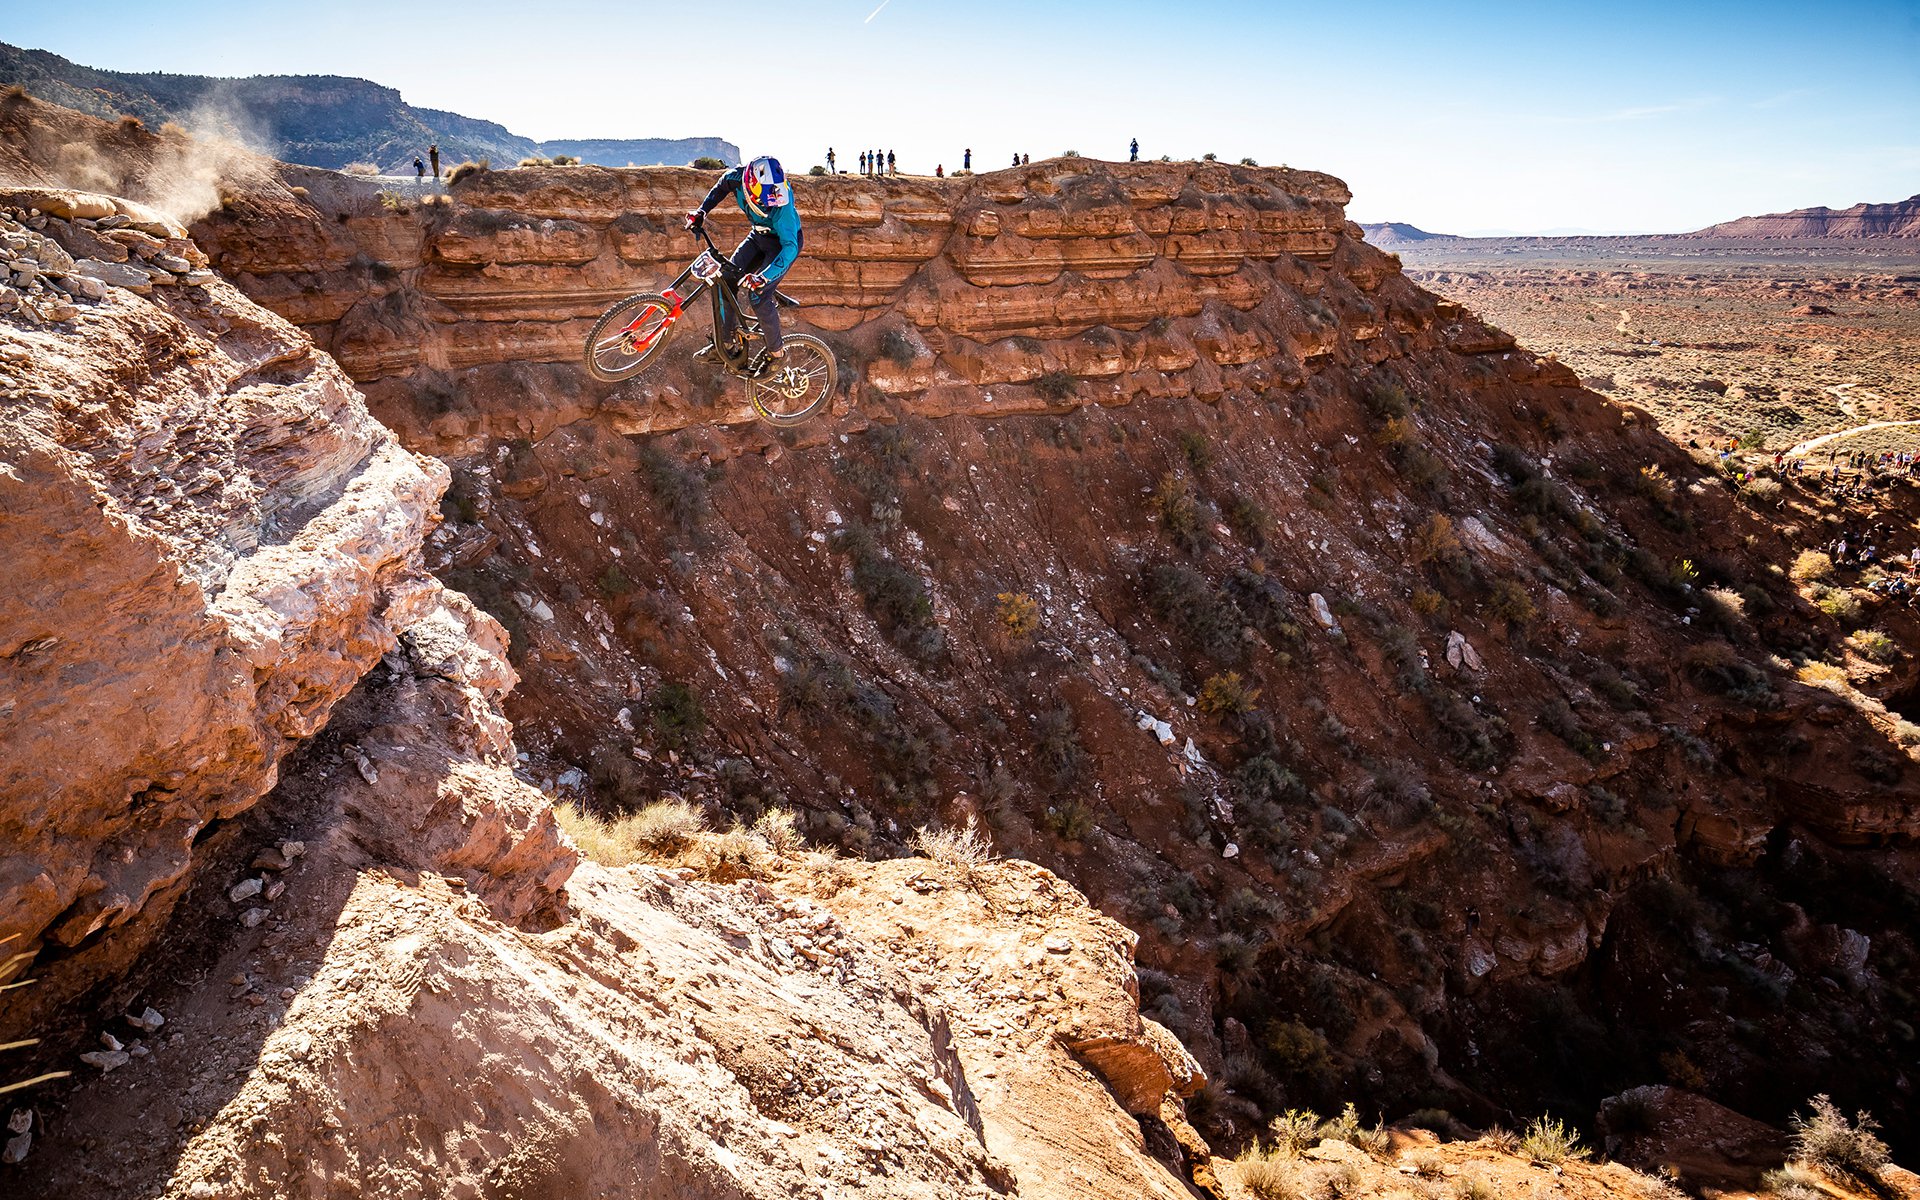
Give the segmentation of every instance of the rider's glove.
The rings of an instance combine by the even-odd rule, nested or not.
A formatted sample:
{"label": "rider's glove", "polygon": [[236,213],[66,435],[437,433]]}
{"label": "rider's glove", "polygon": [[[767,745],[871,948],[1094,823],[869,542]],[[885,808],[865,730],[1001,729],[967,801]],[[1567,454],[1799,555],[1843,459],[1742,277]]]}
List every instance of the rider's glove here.
{"label": "rider's glove", "polygon": [[702,227],[706,214],[704,210],[697,209],[688,211],[685,218],[685,226],[689,231],[698,232]]}
{"label": "rider's glove", "polygon": [[752,273],[745,276],[741,281],[743,286],[757,296],[769,286],[766,278],[758,273]]}

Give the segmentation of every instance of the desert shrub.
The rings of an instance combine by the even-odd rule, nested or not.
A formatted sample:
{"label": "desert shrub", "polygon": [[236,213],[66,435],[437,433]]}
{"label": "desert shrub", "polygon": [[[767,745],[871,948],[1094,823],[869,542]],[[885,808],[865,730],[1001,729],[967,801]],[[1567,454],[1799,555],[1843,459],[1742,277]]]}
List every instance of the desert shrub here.
{"label": "desert shrub", "polygon": [[1430,715],[1445,735],[1447,751],[1456,763],[1471,770],[1483,770],[1501,764],[1510,753],[1511,732],[1503,718],[1497,715],[1483,715],[1468,701],[1452,691],[1439,687],[1429,689],[1425,694]]}
{"label": "desert shrub", "polygon": [[1792,1153],[1795,1160],[1842,1172],[1868,1182],[1875,1181],[1889,1160],[1887,1145],[1877,1136],[1878,1124],[1866,1111],[1858,1112],[1851,1123],[1826,1094],[1820,1094],[1809,1100],[1809,1113],[1793,1115],[1790,1124]]}
{"label": "desert shrub", "polygon": [[1670,475],[1658,465],[1648,465],[1640,468],[1635,480],[1636,490],[1646,498],[1662,506],[1671,505],[1677,496],[1676,486]]}
{"label": "desert shrub", "polygon": [[1589,679],[1590,684],[1596,693],[1615,709],[1625,711],[1644,707],[1645,702],[1638,682],[1624,675],[1610,665],[1602,663],[1596,665]]}
{"label": "desert shrub", "polygon": [[710,510],[705,472],[691,465],[679,461],[652,443],[641,449],[638,471],[655,503],[672,527],[684,535],[691,535],[701,526]]}
{"label": "desert shrub", "polygon": [[1851,635],[1847,640],[1853,649],[1863,657],[1875,663],[1886,664],[1895,661],[1900,655],[1899,646],[1886,634],[1877,630],[1861,630]]}
{"label": "desert shrub", "polygon": [[1213,453],[1209,438],[1204,432],[1196,429],[1183,429],[1177,435],[1177,439],[1186,460],[1194,471],[1203,472],[1211,465]]}
{"label": "desert shrub", "polygon": [[1208,541],[1202,506],[1186,477],[1173,472],[1163,475],[1152,499],[1154,510],[1167,534],[1179,546],[1190,553],[1199,553],[1205,549]]}
{"label": "desert shrub", "polygon": [[1144,584],[1149,607],[1179,638],[1209,659],[1228,664],[1238,663],[1245,653],[1242,614],[1192,567],[1177,563],[1152,566],[1145,574]]}
{"label": "desert shrub", "polygon": [[662,683],[652,696],[650,705],[653,727],[661,745],[671,749],[683,749],[697,739],[706,726],[706,717],[698,696],[686,684],[670,681]]}
{"label": "desert shrub", "polygon": [[1537,609],[1525,588],[1518,580],[1504,579],[1495,583],[1488,601],[1488,610],[1491,615],[1512,627],[1523,627],[1533,621],[1537,615]]}
{"label": "desert shrub", "polygon": [[1057,836],[1067,841],[1080,841],[1093,829],[1093,813],[1087,805],[1077,798],[1069,798],[1063,801],[1048,806],[1042,816],[1043,824]]}
{"label": "desert shrub", "polygon": [[1259,698],[1260,689],[1251,687],[1236,670],[1210,676],[1203,684],[1198,697],[1198,708],[1212,715],[1233,715],[1243,713],[1252,708]]}
{"label": "desert shrub", "polygon": [[632,593],[637,586],[626,574],[618,562],[613,562],[597,577],[596,583],[601,593],[609,598],[614,598]]}
{"label": "desert shrub", "polygon": [[381,172],[377,164],[364,161],[358,161],[347,164],[341,169],[343,173],[358,176],[379,176]]}
{"label": "desert shrub", "polygon": [[1703,590],[1699,596],[1702,615],[1709,627],[1726,634],[1731,634],[1744,628],[1746,621],[1746,599],[1740,593],[1728,588],[1712,587]]}
{"label": "desert shrub", "polygon": [[1434,1134],[1443,1141],[1456,1139],[1461,1129],[1461,1124],[1446,1109],[1432,1108],[1425,1108],[1409,1113],[1401,1122],[1412,1128],[1425,1130]]}
{"label": "desert shrub", "polygon": [[729,166],[724,160],[713,156],[698,156],[689,164],[692,168],[702,170],[724,170]]}
{"label": "desert shrub", "polygon": [[1033,636],[1041,626],[1040,606],[1032,596],[1024,592],[1001,592],[996,597],[996,621],[1000,628],[1012,638],[1023,641]]}
{"label": "desert shrub", "polygon": [[1431,562],[1448,563],[1463,554],[1463,546],[1454,530],[1453,522],[1446,515],[1435,513],[1414,531],[1410,544],[1412,559],[1417,566]]}
{"label": "desert shrub", "polygon": [[522,168],[531,168],[550,167],[555,165],[553,158],[543,157],[531,157],[520,159],[517,165]]}
{"label": "desert shrub", "polygon": [[556,820],[588,858],[613,867],[679,851],[706,828],[698,810],[684,800],[674,798],[656,802],[631,813],[610,818],[598,816],[572,804],[555,806]]}
{"label": "desert shrub", "polygon": [[1265,547],[1272,531],[1272,519],[1263,507],[1246,495],[1236,495],[1228,502],[1225,513],[1229,526],[1253,549],[1260,550]]}
{"label": "desert shrub", "polygon": [[931,600],[920,577],[884,552],[866,525],[852,521],[841,532],[838,546],[852,558],[854,583],[878,625],[901,647],[922,660],[932,658],[944,647],[944,638],[933,618]]}
{"label": "desert shrub", "polygon": [[1432,588],[1418,587],[1412,592],[1409,602],[1414,611],[1424,616],[1431,616],[1440,613],[1446,606],[1446,597]]}
{"label": "desert shrub", "polygon": [[465,161],[451,169],[447,176],[448,187],[452,187],[471,177],[491,169],[490,159],[482,159]]}
{"label": "desert shrub", "polygon": [[1425,1180],[1435,1180],[1443,1177],[1445,1173],[1445,1162],[1440,1155],[1430,1152],[1425,1152],[1412,1155],[1409,1163],[1415,1176]]}
{"label": "desert shrub", "polygon": [[994,859],[990,839],[978,829],[976,819],[970,815],[963,827],[934,830],[923,828],[917,831],[913,840],[914,847],[930,859],[969,873]]}
{"label": "desert shrub", "polygon": [[1828,1194],[1819,1175],[1802,1164],[1789,1162],[1778,1168],[1764,1172],[1761,1179],[1761,1191],[1780,1200],[1825,1200]]}
{"label": "desert shrub", "polygon": [[1798,584],[1805,584],[1830,578],[1834,570],[1834,564],[1830,556],[1823,552],[1815,550],[1803,550],[1796,558],[1789,572],[1791,579]]}
{"label": "desert shrub", "polygon": [[1823,613],[1845,625],[1856,624],[1865,618],[1865,608],[1857,593],[1852,589],[1841,588],[1832,590],[1817,600],[1816,605]]}
{"label": "desert shrub", "polygon": [[1270,756],[1263,754],[1249,757],[1236,768],[1231,778],[1234,789],[1243,798],[1272,804],[1303,800],[1307,793],[1298,776]]}
{"label": "desert shrub", "polygon": [[827,176],[828,172],[825,166],[820,164],[815,164],[808,171],[809,176],[818,177],[822,177]]}
{"label": "desert shrub", "polygon": [[[1284,587],[1257,564],[1236,570],[1225,581],[1222,592],[1227,602],[1235,608],[1239,617],[1274,644],[1298,647],[1304,643],[1304,632],[1291,616],[1290,606]],[[1281,652],[1277,657],[1281,666],[1291,659]]]}
{"label": "desert shrub", "polygon": [[1405,389],[1398,383],[1388,379],[1379,378],[1369,381],[1362,391],[1361,402],[1368,413],[1377,421],[1384,422],[1409,416],[1413,406]]}
{"label": "desert shrub", "polygon": [[1293,1168],[1290,1163],[1255,1145],[1235,1161],[1237,1177],[1245,1191],[1257,1200],[1305,1200],[1303,1193],[1296,1183]]}
{"label": "desert shrub", "polygon": [[1542,710],[1539,717],[1541,727],[1561,740],[1585,758],[1596,762],[1601,756],[1600,743],[1583,725],[1564,699],[1556,699],[1549,702]]}
{"label": "desert shrub", "polygon": [[1085,754],[1079,739],[1074,713],[1071,707],[1063,703],[1055,707],[1043,710],[1035,718],[1035,750],[1039,760],[1049,768],[1056,787],[1064,786],[1077,779],[1085,765]]}
{"label": "desert shrub", "polygon": [[1349,1101],[1339,1116],[1322,1124],[1318,1132],[1322,1140],[1335,1140],[1344,1142],[1371,1155],[1380,1155],[1386,1152],[1390,1144],[1390,1139],[1383,1125],[1377,1124],[1370,1129],[1362,1125],[1354,1105]]}
{"label": "desert shrub", "polygon": [[904,330],[893,328],[885,331],[880,338],[879,353],[893,362],[897,367],[906,368],[918,357],[918,349],[911,338]]}
{"label": "desert shrub", "polygon": [[1053,402],[1063,402],[1077,394],[1078,382],[1074,376],[1062,370],[1055,369],[1044,373],[1034,379],[1032,385],[1035,391],[1043,398]]}
{"label": "desert shrub", "polygon": [[1487,1128],[1478,1140],[1499,1154],[1512,1155],[1519,1153],[1521,1138],[1516,1134],[1497,1124]]}
{"label": "desert shrub", "polygon": [[1819,661],[1811,661],[1796,668],[1795,676],[1800,682],[1844,695],[1852,687],[1847,671],[1841,666]]}
{"label": "desert shrub", "polygon": [[[1288,1158],[1296,1158],[1317,1143],[1320,1118],[1311,1109],[1290,1109],[1273,1118],[1267,1127],[1275,1153]],[[1296,1023],[1289,1023],[1308,1033],[1313,1033]],[[1325,1052],[1325,1039],[1320,1039],[1321,1052]],[[1273,1039],[1269,1037],[1269,1047],[1272,1048]]]}
{"label": "desert shrub", "polygon": [[1743,501],[1755,507],[1774,507],[1779,503],[1783,490],[1783,485],[1776,479],[1757,477],[1747,482],[1741,489],[1740,496]]}
{"label": "desert shrub", "polygon": [[1590,1156],[1591,1150],[1580,1145],[1577,1131],[1570,1129],[1560,1120],[1540,1116],[1532,1122],[1520,1140],[1518,1148],[1521,1153],[1537,1162],[1555,1165],[1571,1160],[1583,1160]]}
{"label": "desert shrub", "polygon": [[[1328,1074],[1332,1064],[1331,1047],[1322,1034],[1301,1021],[1273,1021],[1265,1030],[1263,1043],[1278,1068],[1289,1076],[1318,1076]],[[1314,1144],[1324,1135],[1318,1116],[1310,1111],[1288,1110],[1269,1127],[1278,1144],[1294,1155]]]}

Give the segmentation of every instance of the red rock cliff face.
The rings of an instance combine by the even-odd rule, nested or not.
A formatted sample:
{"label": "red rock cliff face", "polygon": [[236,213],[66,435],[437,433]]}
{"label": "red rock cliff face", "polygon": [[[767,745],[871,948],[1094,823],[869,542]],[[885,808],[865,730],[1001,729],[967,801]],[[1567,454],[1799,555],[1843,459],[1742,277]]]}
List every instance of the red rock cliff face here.
{"label": "red rock cliff face", "polygon": [[[120,977],[147,947],[190,880],[196,845],[211,826],[247,810],[273,785],[283,755],[324,726],[333,707],[407,630],[426,629],[443,607],[443,588],[422,568],[421,547],[447,474],[440,462],[411,453],[371,417],[345,373],[295,328],[210,275],[167,271],[172,256],[129,220],[166,232],[164,221],[136,205],[75,193],[0,191],[0,228],[12,259],[76,289],[64,320],[36,319],[24,308],[0,325],[0,543],[6,547],[8,585],[0,591],[0,939],[41,958],[40,983],[8,1019],[26,1022],[96,984]],[[142,247],[117,273],[60,245]],[[563,856],[549,816],[513,836]],[[531,894],[551,884],[552,862],[529,868]]]}
{"label": "red rock cliff face", "polygon": [[[1033,390],[1034,380],[1061,370],[1090,382],[1082,399],[1117,404],[1139,395],[1215,397],[1234,390],[1300,386],[1310,366],[1336,352],[1359,357],[1389,328],[1506,345],[1496,334],[1438,327],[1436,307],[1344,223],[1345,186],[1323,174],[1202,164],[1118,166],[1063,159],[1022,170],[948,181],[799,180],[796,189],[808,240],[785,289],[805,304],[798,321],[826,331],[866,365],[862,383],[914,413],[1035,411],[1066,406]],[[263,303],[306,327],[380,403],[405,391],[461,395],[424,430],[408,404],[382,414],[408,423],[417,439],[452,451],[518,417],[535,433],[605,406],[630,428],[672,429],[697,418],[688,405],[714,398],[675,367],[622,389],[582,388],[572,372],[527,374],[527,364],[574,364],[590,320],[616,298],[669,281],[698,248],[678,223],[711,181],[690,169],[481,172],[454,188],[455,205],[387,212],[364,186],[323,173],[285,170],[292,191],[253,191],[203,223],[199,231],[221,268]],[[480,419],[468,405],[512,408]],[[738,233],[723,210],[717,236]]]}
{"label": "red rock cliff face", "polygon": [[[1743,505],[1641,416],[1580,389],[1570,372],[1410,282],[1342,218],[1345,188],[1323,175],[1199,164],[1110,165],[1072,159],[950,182],[797,181],[809,246],[790,288],[841,352],[847,384],[830,417],[781,440],[755,426],[678,344],[641,380],[590,385],[573,361],[589,318],[615,296],[659,286],[692,252],[673,224],[707,180],[681,171],[523,170],[465,179],[445,209],[387,212],[361,184],[307,171],[238,196],[196,228],[222,270],[329,346],[410,445],[448,457],[455,471],[433,565],[507,623],[525,682],[509,709],[543,779],[616,808],[672,790],[744,818],[777,801],[804,808],[812,837],[873,854],[901,845],[916,825],[984,819],[1003,850],[1050,865],[1142,933],[1148,1002],[1225,1082],[1210,1094],[1212,1132],[1242,1134],[1275,1104],[1359,1099],[1392,1112],[1434,1103],[1480,1115],[1589,1106],[1608,1091],[1685,1069],[1775,1117],[1835,1080],[1823,1063],[1857,1031],[1897,1062],[1892,1010],[1912,960],[1883,895],[1904,894],[1908,840],[1916,829],[1913,772],[1893,718],[1793,681],[1790,655],[1844,656],[1842,633],[1769,567],[1792,557],[1775,519]],[[1894,1069],[1876,1064],[1849,1082],[1862,1098],[1892,1096]],[[1835,950],[1877,945],[1871,971]],[[1759,877],[1775,909],[1738,898]]]}

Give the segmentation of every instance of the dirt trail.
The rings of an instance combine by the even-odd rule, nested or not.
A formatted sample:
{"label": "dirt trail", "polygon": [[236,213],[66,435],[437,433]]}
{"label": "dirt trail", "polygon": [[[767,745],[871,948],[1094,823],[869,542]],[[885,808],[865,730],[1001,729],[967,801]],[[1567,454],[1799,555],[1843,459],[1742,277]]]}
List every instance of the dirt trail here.
{"label": "dirt trail", "polygon": [[1849,437],[1861,433],[1886,428],[1920,426],[1920,420],[1899,420],[1870,422],[1817,437],[1801,443],[1786,451],[1789,456],[1804,456],[1838,439]]}

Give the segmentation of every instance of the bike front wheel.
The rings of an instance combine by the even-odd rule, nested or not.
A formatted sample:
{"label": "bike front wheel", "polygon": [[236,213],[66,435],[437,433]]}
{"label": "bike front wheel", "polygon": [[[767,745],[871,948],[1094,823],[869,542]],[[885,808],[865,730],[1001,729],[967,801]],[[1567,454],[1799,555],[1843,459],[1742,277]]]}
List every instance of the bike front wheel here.
{"label": "bike front wheel", "polygon": [[790,334],[783,339],[784,355],[779,367],[764,377],[745,381],[747,398],[756,415],[766,423],[780,427],[797,425],[823,410],[830,401],[838,380],[837,363],[831,350],[821,339],[807,334]]}
{"label": "bike front wheel", "polygon": [[592,328],[586,341],[584,363],[592,378],[605,382],[617,382],[631,377],[657,356],[672,332],[676,316],[674,307],[662,294],[642,293],[618,301],[601,316]]}

